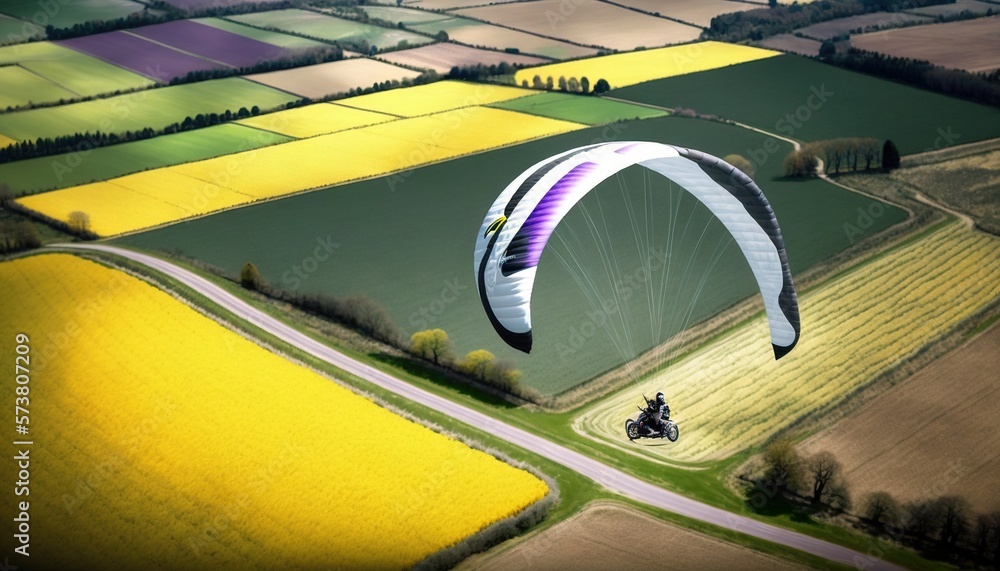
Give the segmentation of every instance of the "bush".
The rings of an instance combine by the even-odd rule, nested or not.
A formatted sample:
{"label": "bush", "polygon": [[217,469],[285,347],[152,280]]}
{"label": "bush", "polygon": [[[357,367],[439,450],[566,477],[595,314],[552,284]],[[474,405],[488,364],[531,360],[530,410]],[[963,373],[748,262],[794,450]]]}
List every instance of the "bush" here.
{"label": "bush", "polygon": [[24,221],[19,222],[4,222],[0,223],[0,254],[6,254],[40,247],[42,243],[36,228],[31,223]]}
{"label": "bush", "polygon": [[737,154],[731,154],[723,157],[723,160],[741,171],[748,176],[753,177],[755,173],[755,165],[750,161],[741,155]]}
{"label": "bush", "polygon": [[240,283],[244,288],[255,291],[261,291],[265,284],[263,277],[257,267],[252,262],[247,262],[240,271]]}
{"label": "bush", "polygon": [[494,355],[488,351],[480,349],[469,352],[459,364],[458,367],[460,371],[482,382],[486,381],[488,372],[492,366],[496,359]]}

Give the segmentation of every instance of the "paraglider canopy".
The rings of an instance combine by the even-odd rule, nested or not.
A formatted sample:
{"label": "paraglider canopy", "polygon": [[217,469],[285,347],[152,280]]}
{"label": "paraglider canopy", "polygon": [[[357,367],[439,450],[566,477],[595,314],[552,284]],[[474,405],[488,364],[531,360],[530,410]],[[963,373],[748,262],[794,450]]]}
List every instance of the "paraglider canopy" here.
{"label": "paraglider canopy", "polygon": [[477,235],[474,263],[475,278],[485,311],[496,331],[510,346],[529,353],[532,345],[530,302],[537,264],[550,237],[558,224],[573,206],[605,179],[632,165],[639,165],[663,175],[704,204],[732,235],[750,265],[764,301],[775,359],[789,353],[798,341],[800,326],[796,293],[792,281],[780,228],[770,205],[758,186],[745,174],[718,158],[695,150],[652,142],[613,142],[580,147],[545,159],[526,170],[507,186],[490,208]]}

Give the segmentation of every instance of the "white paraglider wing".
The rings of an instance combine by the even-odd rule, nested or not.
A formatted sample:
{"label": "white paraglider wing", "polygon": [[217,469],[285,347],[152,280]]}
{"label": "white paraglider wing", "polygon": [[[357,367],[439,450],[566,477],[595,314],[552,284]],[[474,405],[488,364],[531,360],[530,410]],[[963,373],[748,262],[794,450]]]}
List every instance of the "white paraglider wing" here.
{"label": "white paraglider wing", "polygon": [[732,235],[751,267],[764,301],[775,358],[788,354],[798,341],[800,329],[798,307],[780,229],[772,209],[761,191],[749,177],[722,160],[698,151],[652,142],[615,142],[577,148],[546,159],[532,166],[510,183],[490,208],[477,236],[474,265],[476,282],[485,311],[498,334],[510,345],[525,352],[530,352],[532,341],[530,302],[537,264],[548,240],[557,225],[574,205],[602,181],[625,168],[637,164],[663,175],[697,198],[720,220]]}

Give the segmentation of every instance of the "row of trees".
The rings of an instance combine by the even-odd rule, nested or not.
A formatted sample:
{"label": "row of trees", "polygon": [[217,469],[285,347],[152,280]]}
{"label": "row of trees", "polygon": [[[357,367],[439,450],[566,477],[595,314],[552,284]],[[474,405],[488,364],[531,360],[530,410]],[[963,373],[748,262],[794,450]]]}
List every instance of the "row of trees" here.
{"label": "row of trees", "polygon": [[[565,76],[560,76],[557,84],[551,75],[543,81],[540,75],[536,75],[532,78],[531,87],[535,89],[553,91],[558,83],[559,91],[599,95],[610,91],[610,85],[604,78],[600,79],[596,82],[591,90],[590,80],[585,76],[579,79],[575,77],[566,78]],[[529,85],[527,80],[522,80],[522,87],[528,88]]]}
{"label": "row of trees", "polygon": [[474,350],[459,359],[446,332],[440,329],[431,329],[417,332],[407,339],[385,310],[369,297],[361,295],[342,298],[336,298],[314,294],[300,294],[270,287],[255,264],[248,262],[241,268],[238,282],[246,288],[292,304],[308,312],[324,317],[351,327],[370,337],[406,351],[418,358],[448,370],[456,372],[505,392],[529,400],[536,401],[541,397],[535,390],[520,384],[521,373],[508,362],[497,358],[487,350]]}
{"label": "row of trees", "polygon": [[823,60],[840,67],[897,81],[949,95],[1000,107],[1000,69],[990,73],[971,73],[963,70],[946,68],[931,63],[927,61],[886,55],[879,53],[852,48],[843,53],[832,53]]}
{"label": "row of trees", "polygon": [[838,174],[844,171],[856,172],[860,170],[868,171],[878,168],[885,170],[898,169],[900,158],[898,148],[890,139],[881,144],[874,138],[840,138],[809,143],[787,155],[784,162],[785,176],[796,177],[815,175],[821,160],[824,168],[824,172]]}
{"label": "row of trees", "polygon": [[[263,111],[255,105],[249,109],[242,107],[236,112],[229,110],[219,113],[200,114],[166,126],[161,129],[146,128],[134,131],[126,131],[119,133],[87,132],[55,137],[21,141],[0,149],[0,163],[44,156],[75,152],[85,152],[95,148],[146,139],[161,135],[169,134],[221,124],[230,121],[257,115]],[[351,88],[347,93],[339,93],[316,99],[304,98],[287,103],[283,108],[288,109],[318,101],[331,101],[353,96],[438,81],[439,77],[435,72],[427,72],[413,79],[405,78],[401,81],[393,79],[375,83],[366,87]]]}
{"label": "row of trees", "polygon": [[482,64],[476,64],[452,67],[447,76],[450,79],[454,79],[472,81],[481,81],[496,76],[510,75],[514,73],[523,66],[519,64],[514,65],[504,62],[488,65]]}
{"label": "row of trees", "polygon": [[257,2],[251,1],[230,5],[211,5],[206,7],[184,10],[162,0],[153,0],[142,10],[119,18],[107,20],[97,20],[80,23],[67,27],[57,27],[51,24],[45,26],[46,37],[50,40],[59,40],[155,24],[186,18],[203,17],[216,17],[241,14],[276,9],[292,8],[297,3],[290,0],[284,0],[280,2]]}
{"label": "row of trees", "polygon": [[779,5],[775,2],[769,7],[720,15],[713,18],[708,29],[704,34],[706,38],[737,42],[748,40],[758,40],[821,22],[868,13],[882,11],[892,12],[948,2],[945,0],[824,0],[823,2],[803,3],[794,3],[790,5]]}
{"label": "row of trees", "polygon": [[435,365],[460,372],[480,382],[527,400],[537,401],[539,396],[535,390],[520,384],[522,373],[505,360],[498,359],[490,352],[482,349],[470,351],[462,359],[458,359],[453,346],[446,332],[439,328],[415,332],[410,339],[409,351],[414,355]]}
{"label": "row of trees", "polygon": [[[257,115],[262,110],[256,105],[249,110],[244,107],[235,112],[228,110],[222,113],[199,114],[194,117],[187,117],[182,121],[173,123],[160,129],[146,128],[118,133],[87,132],[55,137],[21,141],[0,149],[0,163],[51,155],[73,152],[85,152],[96,148],[151,138],[156,136],[221,124],[230,121]],[[287,107],[304,104],[310,100],[305,99],[289,103]]]}
{"label": "row of trees", "polygon": [[932,555],[967,561],[987,562],[990,555],[994,565],[1000,555],[1000,512],[974,514],[968,501],[954,494],[922,498],[901,504],[887,491],[868,492],[856,505],[852,500],[841,465],[831,453],[824,451],[802,459],[791,441],[779,440],[767,447],[761,457],[764,467],[762,476],[754,480],[743,479],[751,484],[747,488],[749,503],[758,510],[767,502],[777,498],[805,503],[812,507],[855,516],[861,529],[883,538],[887,537],[895,542],[923,549]]}

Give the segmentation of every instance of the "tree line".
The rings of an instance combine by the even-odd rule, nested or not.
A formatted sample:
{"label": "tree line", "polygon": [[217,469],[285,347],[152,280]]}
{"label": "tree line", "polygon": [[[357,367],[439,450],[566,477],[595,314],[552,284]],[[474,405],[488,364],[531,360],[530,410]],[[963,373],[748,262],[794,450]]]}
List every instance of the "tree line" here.
{"label": "tree line", "polygon": [[[343,50],[338,46],[330,46],[310,49],[296,54],[272,60],[261,61],[251,66],[239,68],[225,68],[191,71],[184,75],[172,78],[167,85],[172,86],[214,79],[274,71],[335,61],[343,59]],[[7,106],[3,112],[10,112],[71,104],[149,90],[164,87],[160,83],[151,86],[132,89],[118,90],[108,93],[72,98],[63,98],[56,101],[35,103],[30,101],[27,105]]]}
{"label": "tree line", "polygon": [[823,60],[843,68],[905,83],[945,94],[995,106],[1000,106],[1000,69],[989,73],[972,73],[962,70],[942,67],[923,60],[891,56],[879,53],[852,48],[845,53],[831,54]]}
{"label": "tree line", "polygon": [[[530,87],[535,89],[552,91],[555,90],[557,85],[560,91],[586,94],[600,95],[610,91],[610,85],[604,78],[598,79],[591,90],[590,80],[585,76],[578,79],[574,77],[567,78],[561,75],[556,82],[551,75],[543,81],[541,76],[536,74],[532,79]],[[528,80],[522,80],[521,86],[525,88],[529,87]]]}
{"label": "tree line", "polygon": [[293,305],[309,313],[329,319],[354,329],[369,337],[400,349],[425,362],[526,400],[537,402],[541,397],[537,391],[520,383],[522,373],[509,362],[499,359],[487,350],[473,350],[460,359],[455,354],[453,345],[446,333],[440,329],[420,331],[407,338],[385,310],[368,296],[360,295],[338,298],[317,294],[296,293],[269,286],[256,266],[249,261],[242,267],[238,281],[243,287]]}
{"label": "tree line", "polygon": [[280,109],[288,109],[313,103],[337,100],[354,96],[437,81],[440,77],[435,72],[427,72],[413,79],[405,78],[401,81],[395,79],[378,82],[366,87],[351,88],[347,93],[342,92],[319,98],[302,98],[269,110],[261,110],[256,104],[249,109],[242,107],[238,111],[226,110],[221,113],[209,113],[190,116],[159,129],[146,128],[116,133],[108,133],[97,131],[20,141],[0,149],[0,163],[72,152],[81,152],[101,147],[130,142],[216,125]]}
{"label": "tree line", "polygon": [[216,6],[187,10],[183,10],[162,0],[154,0],[140,11],[116,19],[87,21],[66,27],[57,27],[50,24],[45,27],[46,38],[50,40],[61,40],[167,22],[186,18],[205,17],[219,17],[271,10],[293,8],[297,3],[291,0],[277,2],[248,2],[227,6]]}
{"label": "tree line", "polygon": [[757,511],[768,509],[769,502],[778,501],[777,508],[806,509],[825,512],[829,515],[846,515],[854,518],[854,526],[872,535],[921,550],[925,555],[951,560],[963,567],[975,564],[996,566],[1000,559],[1000,511],[976,514],[967,499],[953,494],[929,495],[902,503],[887,491],[876,491],[865,494],[858,502],[853,501],[841,465],[831,453],[824,450],[803,459],[790,440],[778,440],[765,448],[760,458],[762,465],[759,477],[749,477],[745,473],[738,476],[744,487],[748,503]]}
{"label": "tree line", "polygon": [[950,0],[826,0],[820,2],[779,5],[773,2],[770,7],[719,15],[712,18],[709,28],[702,34],[704,38],[735,42],[750,40],[756,41],[775,35],[785,33],[814,24],[831,20],[874,12],[885,11],[892,12],[926,6],[946,3]]}
{"label": "tree line", "polygon": [[899,167],[900,155],[896,146],[890,139],[882,143],[873,138],[839,138],[808,143],[789,153],[784,160],[784,169],[787,177],[803,177],[815,174],[821,161],[826,174],[838,174],[844,171],[856,172],[860,170],[867,171],[877,169],[890,170]]}

